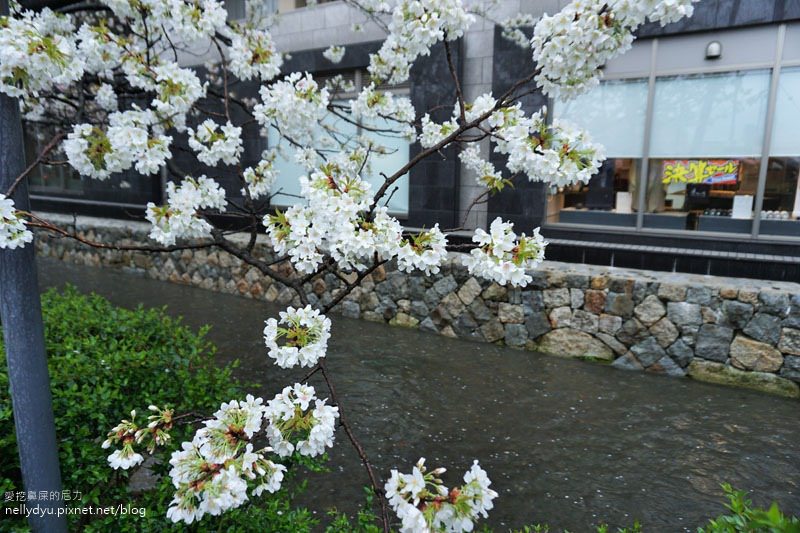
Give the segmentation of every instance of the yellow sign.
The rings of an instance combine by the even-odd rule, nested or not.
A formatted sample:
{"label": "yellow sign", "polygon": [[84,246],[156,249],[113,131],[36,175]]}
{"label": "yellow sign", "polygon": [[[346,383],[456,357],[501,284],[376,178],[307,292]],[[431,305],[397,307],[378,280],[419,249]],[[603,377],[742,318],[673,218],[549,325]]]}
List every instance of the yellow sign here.
{"label": "yellow sign", "polygon": [[703,183],[725,185],[736,184],[738,179],[739,160],[664,160],[663,165],[663,174],[662,183],[666,184],[675,183]]}

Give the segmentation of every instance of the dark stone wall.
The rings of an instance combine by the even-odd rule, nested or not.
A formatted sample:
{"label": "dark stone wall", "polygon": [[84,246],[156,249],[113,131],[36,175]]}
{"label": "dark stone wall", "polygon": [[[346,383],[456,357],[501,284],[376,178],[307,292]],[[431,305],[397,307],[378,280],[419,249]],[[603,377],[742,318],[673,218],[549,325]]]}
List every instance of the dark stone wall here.
{"label": "dark stone wall", "polygon": [[[409,210],[408,225],[416,227],[430,227],[438,222],[442,228],[450,228],[458,225],[457,216],[458,209],[460,169],[455,148],[451,146],[440,152],[424,159],[409,172]],[[455,86],[450,75],[444,45],[440,43],[433,47],[429,56],[420,58],[411,68],[411,101],[418,113],[423,113],[427,110],[432,110],[430,115],[433,122],[442,123],[451,118],[456,98]],[[457,75],[461,78],[462,64],[461,40],[450,44]],[[422,149],[418,142],[411,145],[410,158],[416,157]]]}
{"label": "dark stone wall", "polygon": [[[542,183],[532,183],[523,177],[515,179],[514,188],[507,188],[490,198],[487,206],[489,223],[499,216],[514,223],[516,231],[530,234],[531,230],[543,223],[545,212],[546,185]],[[495,28],[492,91],[496,98],[504,94],[514,86],[524,74],[532,72],[535,67],[530,53],[522,49],[503,37],[500,28]],[[546,97],[532,82],[518,88],[517,94],[530,91],[534,91],[520,98],[523,110],[528,114],[534,113],[547,103]],[[499,169],[504,169],[507,158],[492,151],[490,161]]]}

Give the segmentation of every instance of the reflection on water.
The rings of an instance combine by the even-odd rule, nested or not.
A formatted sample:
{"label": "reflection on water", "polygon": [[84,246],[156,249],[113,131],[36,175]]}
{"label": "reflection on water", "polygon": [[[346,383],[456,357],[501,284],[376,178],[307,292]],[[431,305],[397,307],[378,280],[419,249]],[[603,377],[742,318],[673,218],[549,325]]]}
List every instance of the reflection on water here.
{"label": "reflection on water", "polygon": [[[408,471],[419,456],[426,456],[429,465],[449,467],[446,479],[456,483],[475,457],[480,460],[500,495],[489,523],[499,529],[539,521],[580,532],[602,519],[616,527],[641,520],[648,531],[694,530],[705,518],[722,512],[720,482],[753,492],[757,504],[777,500],[786,512],[800,513],[800,403],[753,392],[635,373],[490,345],[471,343],[385,325],[334,317],[328,362],[351,421],[383,476],[393,467]],[[95,291],[121,306],[167,306],[171,314],[182,315],[190,326],[213,324],[210,334],[223,360],[241,359],[240,376],[261,384],[257,393],[270,397],[304,373],[283,371],[269,362],[261,337],[264,319],[277,314],[279,308],[262,302],[135,277],[121,273],[40,260],[40,281],[44,287],[71,282],[84,291]],[[366,481],[357,458],[340,431],[332,456],[332,473],[313,476],[309,505],[320,512],[334,504],[346,511],[361,502],[361,487]]]}

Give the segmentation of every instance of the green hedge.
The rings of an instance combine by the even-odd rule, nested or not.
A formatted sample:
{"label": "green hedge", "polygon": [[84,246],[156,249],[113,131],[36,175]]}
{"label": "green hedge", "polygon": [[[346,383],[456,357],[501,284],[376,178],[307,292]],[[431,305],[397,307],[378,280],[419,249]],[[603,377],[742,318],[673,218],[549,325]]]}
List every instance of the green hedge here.
{"label": "green hedge", "polygon": [[[159,531],[174,529],[164,515],[174,492],[168,479],[163,477],[156,490],[133,495],[128,488],[129,473],[110,470],[106,459],[108,452],[99,447],[106,433],[134,408],[143,412],[149,404],[174,406],[176,413],[189,411],[213,413],[223,401],[243,396],[242,386],[231,376],[234,365],[219,367],[214,362],[215,347],[205,338],[207,327],[195,333],[160,309],[126,309],[115,307],[102,297],[81,295],[71,286],[60,293],[52,289],[42,296],[46,342],[64,489],[82,492],[81,506],[129,504],[147,509],[145,518],[131,515],[105,518],[70,516],[70,529],[86,531]],[[301,531],[310,528],[313,522],[305,509],[291,509],[289,492],[282,491],[276,496],[265,497],[258,508],[250,507],[227,513],[221,518],[205,518],[196,530],[215,530],[221,525],[224,531]],[[0,362],[0,463],[0,492],[22,489],[4,356]],[[4,518],[0,522],[0,531],[25,529],[25,522]],[[172,432],[177,443],[190,438],[191,427],[183,426]],[[165,462],[153,467],[157,474],[167,473],[169,465]]]}

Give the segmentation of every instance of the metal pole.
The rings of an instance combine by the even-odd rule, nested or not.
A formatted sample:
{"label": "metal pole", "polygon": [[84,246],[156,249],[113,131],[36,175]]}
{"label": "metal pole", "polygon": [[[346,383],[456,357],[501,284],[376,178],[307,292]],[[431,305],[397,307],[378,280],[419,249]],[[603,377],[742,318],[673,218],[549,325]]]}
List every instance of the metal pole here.
{"label": "metal pole", "polygon": [[[29,243],[25,247],[14,250],[0,250],[0,318],[2,322],[9,381],[24,491],[37,493],[37,500],[25,502],[29,524],[34,532],[59,533],[67,531],[61,483],[55,427],[45,347],[41,307],[33,243]],[[0,93],[0,192],[5,193],[15,178],[23,172],[25,165],[23,139],[18,100]],[[13,197],[17,209],[29,210],[27,183],[23,181],[17,188]],[[8,14],[8,0],[0,0],[0,15]],[[39,499],[39,494],[47,492],[47,499]]]}

